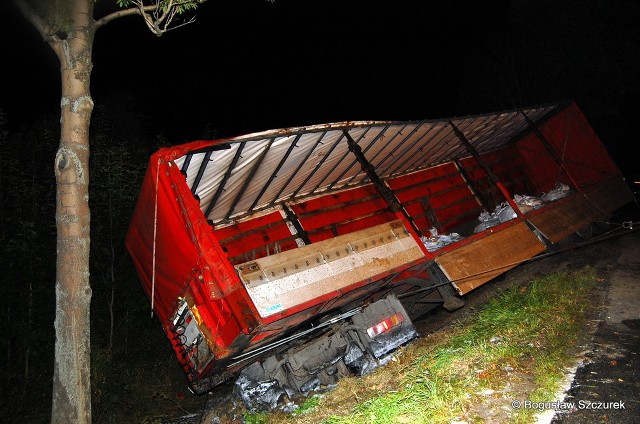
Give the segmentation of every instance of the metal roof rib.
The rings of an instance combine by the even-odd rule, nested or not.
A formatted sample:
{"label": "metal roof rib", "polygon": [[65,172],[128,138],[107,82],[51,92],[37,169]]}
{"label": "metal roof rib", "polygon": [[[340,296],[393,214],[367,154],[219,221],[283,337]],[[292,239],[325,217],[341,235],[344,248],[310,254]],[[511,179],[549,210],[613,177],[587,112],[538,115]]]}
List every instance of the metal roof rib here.
{"label": "metal roof rib", "polygon": [[249,210],[253,210],[257,205],[259,201],[269,187],[272,181],[276,178],[278,173],[285,163],[289,157],[291,153],[302,136],[302,134],[298,134],[290,144],[285,154],[281,159],[277,166],[271,174],[269,178],[252,204]]}
{"label": "metal roof rib", "polygon": [[[354,158],[351,162],[336,178],[332,183],[328,185],[327,190],[331,190],[336,184],[342,180],[342,179],[347,173],[358,161]],[[373,127],[368,127],[370,128],[365,128],[363,133],[356,142],[359,143]],[[347,150],[344,155],[341,161],[346,159],[351,153]]]}
{"label": "metal roof rib", "polygon": [[211,157],[212,151],[207,151],[209,152],[206,152],[198,170],[195,180],[192,185],[191,190],[194,195],[196,195],[197,191],[197,189],[206,169]]}
{"label": "metal roof rib", "polygon": [[[397,145],[394,145],[394,142],[398,136],[402,136],[403,134],[402,132],[407,128],[408,124],[404,124],[396,133],[392,135],[391,139],[387,141],[387,143],[382,145],[372,157],[368,158],[369,162],[373,164],[376,168],[383,162],[381,161],[376,164],[376,160],[381,153],[390,146],[394,146],[390,149],[393,151],[395,147],[396,148],[402,147],[403,143],[406,139],[406,137],[402,138],[402,140]],[[363,152],[366,156],[368,150],[373,147],[373,142],[367,150],[363,150]],[[384,140],[378,140],[381,142]]]}
{"label": "metal roof rib", "polygon": [[181,168],[181,171],[183,174],[186,173],[189,167],[193,155],[194,154],[190,153],[186,155],[185,160]]}
{"label": "metal roof rib", "polygon": [[[386,170],[394,164],[399,158],[398,153],[402,154],[403,150],[399,152],[395,149],[391,149],[384,158],[380,161],[379,165],[378,165],[380,169],[379,174],[381,177],[385,176]],[[424,125],[424,122],[420,122],[410,131],[402,141],[400,145],[405,145],[412,136],[417,133],[420,128]],[[388,159],[395,157],[395,159],[386,167],[382,166]],[[411,150],[410,146],[406,146],[410,148],[404,150],[405,152]]]}
{"label": "metal roof rib", "polygon": [[[438,126],[437,123],[432,123],[432,125],[424,134],[421,139],[426,137],[434,128],[438,128],[438,130],[428,138],[425,141],[423,145],[418,148],[416,153],[412,155],[411,154],[402,162],[392,170],[385,171],[384,175],[388,175],[389,176],[399,174],[408,171],[412,169],[411,165],[407,166],[406,165],[411,162],[413,164],[421,156],[424,151],[430,144],[444,129],[445,125]],[[402,155],[404,155],[408,152],[406,152]],[[417,154],[419,151],[421,154]]]}
{"label": "metal roof rib", "polygon": [[217,191],[205,210],[204,215],[208,218],[213,209],[217,203],[223,192],[226,184],[230,177],[232,172],[241,156],[242,151],[246,143],[247,142],[240,142],[233,159],[231,163],[227,169],[223,178],[218,187]]}
{"label": "metal roof rib", "polygon": [[[334,168],[330,168],[326,174],[320,180],[315,186],[314,188],[309,191],[309,195],[315,193],[322,187],[322,183],[334,172]],[[323,162],[327,160],[339,144],[343,137],[344,136],[340,136],[340,137],[333,145],[328,152],[324,157],[322,161]],[[339,164],[344,159],[340,159],[337,164]],[[347,153],[346,151],[344,156],[343,154],[343,158],[345,158]],[[321,162],[318,167],[322,165]]]}
{"label": "metal roof rib", "polygon": [[[312,171],[308,173],[306,178],[292,194],[291,197],[294,198],[298,195],[305,186],[318,171],[327,160],[338,144],[339,144],[343,137],[342,135],[330,146],[329,151],[323,154],[320,160]],[[303,194],[313,194],[318,186],[313,189]],[[326,178],[326,174],[324,178],[322,179]]]}
{"label": "metal roof rib", "polygon": [[305,156],[304,160],[300,162],[295,170],[291,174],[287,181],[273,199],[269,205],[269,206],[273,206],[280,198],[286,189],[300,171],[310,157],[313,153],[318,145],[322,144],[321,141],[324,137],[328,131],[323,131],[319,137]]}
{"label": "metal roof rib", "polygon": [[258,169],[262,163],[275,139],[275,137],[272,137],[263,151],[252,168],[248,177],[245,179],[241,189],[239,191],[232,203],[226,214],[225,219],[229,219],[233,214],[236,207],[244,195],[252,180],[256,174]]}
{"label": "metal roof rib", "polygon": [[448,123],[444,123],[443,132],[440,133],[441,137],[433,139],[433,144],[428,151],[421,156],[416,157],[409,167],[410,170],[414,170],[422,168],[424,166],[426,166],[424,160],[427,157],[432,159],[427,162],[427,164],[436,164],[440,162],[440,158],[443,154],[443,150],[447,147],[450,142],[449,137],[451,133]]}
{"label": "metal roof rib", "polygon": [[[383,137],[386,132],[390,127],[390,125],[385,125],[378,134],[374,137],[370,143],[371,144],[376,142],[382,137]],[[356,179],[360,173],[361,172],[357,172],[341,187],[345,187],[350,185],[354,179]],[[359,162],[355,158],[354,160],[354,164]],[[363,177],[366,178],[366,175]]]}

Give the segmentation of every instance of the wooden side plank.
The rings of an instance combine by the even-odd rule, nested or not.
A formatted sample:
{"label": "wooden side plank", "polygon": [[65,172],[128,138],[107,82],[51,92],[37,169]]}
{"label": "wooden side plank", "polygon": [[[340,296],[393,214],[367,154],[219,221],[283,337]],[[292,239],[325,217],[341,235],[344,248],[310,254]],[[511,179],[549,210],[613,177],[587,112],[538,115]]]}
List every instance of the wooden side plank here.
{"label": "wooden side plank", "polygon": [[600,217],[603,214],[596,208],[581,194],[577,193],[568,198],[562,199],[547,206],[544,210],[529,217],[529,221],[551,242],[555,243],[578,231],[586,225]]}
{"label": "wooden side plank", "polygon": [[[590,202],[605,216],[612,213],[617,209],[632,201],[633,201],[633,193],[621,177],[610,179],[585,191],[585,195]],[[604,219],[604,216],[599,217]]]}
{"label": "wooden side plank", "polygon": [[556,243],[594,221],[605,218],[614,211],[634,199],[630,190],[621,178],[614,178],[589,188],[583,193],[577,193],[568,198],[549,204],[544,210],[529,217],[529,221],[551,242]]}
{"label": "wooden side plank", "polygon": [[463,295],[514,267],[524,260],[528,259],[545,250],[545,246],[523,221],[512,226],[502,229],[462,247],[439,256],[435,260],[446,275],[457,289],[459,293]]}

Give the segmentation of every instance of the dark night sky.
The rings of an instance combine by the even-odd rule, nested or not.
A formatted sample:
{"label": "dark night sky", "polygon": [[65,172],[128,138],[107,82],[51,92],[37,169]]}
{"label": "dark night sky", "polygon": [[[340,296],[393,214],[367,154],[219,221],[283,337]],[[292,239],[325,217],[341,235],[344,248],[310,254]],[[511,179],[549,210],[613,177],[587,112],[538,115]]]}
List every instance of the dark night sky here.
{"label": "dark night sky", "polygon": [[[463,39],[485,23],[498,22],[507,2],[488,2],[482,7],[467,8],[463,14],[455,2],[430,5],[419,1],[331,1],[311,2],[279,0],[273,3],[262,0],[216,0],[202,6],[195,23],[157,38],[145,28],[138,16],[113,21],[98,32],[95,43],[92,91],[97,104],[103,94],[118,90],[132,91],[152,118],[178,137],[188,137],[209,123],[226,133],[242,132],[286,126],[358,119],[415,119],[447,115],[457,107],[456,61],[479,40]],[[11,65],[3,69],[1,106],[10,114],[10,119],[19,120],[45,110],[57,111],[59,83],[56,59],[34,31],[10,7],[1,17],[11,23],[2,25],[3,55]]]}
{"label": "dark night sky", "polygon": [[[132,92],[155,132],[164,132],[173,144],[199,138],[208,124],[224,136],[282,127],[361,119],[424,119],[470,114],[566,99],[576,99],[599,132],[622,152],[622,139],[635,133],[631,125],[640,97],[640,9],[632,0],[547,1],[507,0],[475,2],[457,0],[447,2],[336,0],[313,1],[277,0],[211,0],[199,9],[196,22],[158,38],[151,34],[137,16],[114,21],[98,31],[95,44],[92,90],[97,105],[109,92]],[[0,8],[0,38],[4,65],[0,82],[0,103],[13,125],[26,122],[45,111],[58,112],[59,83],[56,59],[32,28],[5,1]],[[621,119],[626,124],[612,131]]]}

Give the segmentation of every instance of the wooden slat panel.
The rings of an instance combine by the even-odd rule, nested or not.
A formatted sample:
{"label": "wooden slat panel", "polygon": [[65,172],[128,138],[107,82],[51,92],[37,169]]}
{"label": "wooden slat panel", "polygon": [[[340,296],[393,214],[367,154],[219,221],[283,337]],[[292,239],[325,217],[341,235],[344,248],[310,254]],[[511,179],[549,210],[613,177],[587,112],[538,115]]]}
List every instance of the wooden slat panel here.
{"label": "wooden slat panel", "polygon": [[545,250],[545,246],[523,221],[517,224],[495,232],[460,248],[444,254],[435,259],[445,274],[453,283],[458,290],[460,294],[465,294],[517,265],[522,261],[528,259]]}

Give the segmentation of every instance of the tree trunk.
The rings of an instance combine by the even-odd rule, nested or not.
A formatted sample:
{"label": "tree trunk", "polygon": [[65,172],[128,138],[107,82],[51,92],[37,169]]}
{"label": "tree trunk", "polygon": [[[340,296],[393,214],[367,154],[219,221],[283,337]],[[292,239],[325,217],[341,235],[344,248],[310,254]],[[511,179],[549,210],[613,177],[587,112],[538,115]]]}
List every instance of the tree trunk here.
{"label": "tree trunk", "polygon": [[[142,15],[149,29],[158,36],[168,30],[177,12],[187,6],[195,6],[207,0],[194,0],[188,4],[174,3],[156,17],[157,5],[152,2],[143,8],[137,6],[114,12],[96,21],[92,18],[95,0],[38,1],[13,0],[28,21],[32,23],[53,49],[60,61],[62,93],[61,100],[61,139],[55,160],[57,245],[55,343],[52,416],[52,423],[91,423],[90,348],[90,312],[91,290],[89,282],[90,220],[88,183],[89,179],[89,132],[93,103],[90,93],[90,78],[92,67],[92,48],[96,29],[117,18],[137,14]],[[32,8],[33,2],[38,4],[37,9]]]}
{"label": "tree trunk", "polygon": [[60,61],[62,90],[61,103],[61,134],[60,145],[55,158],[56,193],[57,261],[56,282],[55,355],[53,385],[52,423],[91,423],[90,348],[90,310],[91,290],[89,281],[90,214],[88,200],[89,166],[89,129],[93,103],[90,93],[90,75],[92,67],[93,23],[93,2],[88,0],[73,0],[71,6],[71,28],[68,33],[59,34],[50,42]]}

